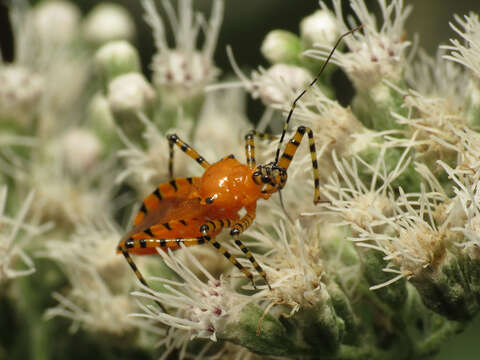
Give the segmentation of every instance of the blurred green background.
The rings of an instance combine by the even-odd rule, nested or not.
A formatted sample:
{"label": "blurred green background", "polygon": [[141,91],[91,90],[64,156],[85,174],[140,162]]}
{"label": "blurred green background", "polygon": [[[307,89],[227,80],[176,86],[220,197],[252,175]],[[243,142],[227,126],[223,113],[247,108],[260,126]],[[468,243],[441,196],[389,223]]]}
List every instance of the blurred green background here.
{"label": "blurred green background", "polygon": [[[216,54],[216,64],[227,74],[231,68],[226,56],[225,48],[229,43],[233,48],[237,62],[247,69],[266,64],[259,51],[261,42],[269,30],[280,28],[297,32],[300,19],[318,9],[318,0],[225,0],[226,4],[224,24],[220,36]],[[419,33],[421,46],[427,50],[430,54],[434,54],[438,45],[447,43],[448,39],[456,36],[447,23],[453,20],[453,14],[465,15],[470,11],[480,13],[480,0],[405,0],[405,3],[413,5],[414,9],[407,24],[407,38],[411,39],[415,33]],[[480,331],[480,317],[462,334],[445,343],[441,353],[436,359],[479,359],[480,347],[478,342]],[[119,3],[128,8],[134,19],[138,30],[135,42],[142,57],[143,70],[149,75],[149,62],[154,51],[153,40],[149,28],[143,21],[142,11],[139,0],[120,0],[114,2]],[[0,21],[0,29],[2,49],[8,48],[9,36],[6,20],[3,16]],[[86,13],[100,1],[93,0],[78,0],[74,2]],[[197,8],[207,13],[210,11],[211,0],[194,0]],[[251,102],[249,115],[256,119],[262,108],[261,104]],[[377,4],[377,0],[366,0],[374,10]],[[22,329],[11,329],[12,331],[1,336],[14,336],[14,332]],[[341,92],[348,91],[348,84],[339,86]],[[8,323],[8,314],[1,313],[4,322]],[[98,358],[104,358],[105,353],[97,352]],[[71,358],[80,358],[82,354],[72,354]],[[348,11],[348,1],[344,1],[346,13]],[[346,82],[345,78],[340,75],[339,82]],[[131,358],[141,358],[136,354],[130,354]],[[81,343],[82,334],[77,334]],[[91,353],[85,348],[85,355]],[[127,358],[125,353],[119,357]],[[84,339],[83,344],[89,344]]]}

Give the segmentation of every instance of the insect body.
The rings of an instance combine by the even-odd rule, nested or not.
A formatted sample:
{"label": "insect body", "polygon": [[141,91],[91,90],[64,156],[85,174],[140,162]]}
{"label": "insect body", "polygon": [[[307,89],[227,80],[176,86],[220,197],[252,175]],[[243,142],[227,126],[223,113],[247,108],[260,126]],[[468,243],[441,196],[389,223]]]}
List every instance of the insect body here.
{"label": "insect body", "polygon": [[[251,272],[242,266],[240,262],[214,239],[223,228],[229,228],[235,243],[250,261],[255,269],[264,279],[268,283],[265,272],[239,238],[240,234],[249,227],[255,217],[258,199],[267,199],[274,193],[283,188],[287,180],[287,169],[304,135],[308,133],[314,173],[315,191],[315,202],[319,202],[320,194],[318,189],[319,183],[315,147],[312,130],[301,126],[287,145],[285,150],[279,161],[264,165],[256,166],[254,137],[269,138],[273,137],[253,131],[246,135],[246,150],[247,164],[243,164],[230,155],[211,165],[194,150],[175,135],[169,135],[168,139],[171,146],[170,174],[173,174],[173,146],[176,145],[206,169],[202,177],[186,178],[179,178],[160,185],[145,199],[134,221],[134,228],[121,239],[118,248],[127,258],[141,281],[146,283],[127,253],[140,254],[154,254],[157,247],[163,250],[180,248],[181,243],[188,246],[209,242],[247,276],[255,286]],[[241,209],[246,211],[245,215],[240,216]]]}
{"label": "insect body", "polygon": [[[246,246],[240,241],[240,234],[250,226],[255,218],[257,201],[261,199],[269,199],[271,195],[281,190],[287,182],[287,170],[303,138],[307,134],[312,163],[314,186],[314,203],[320,202],[319,175],[313,131],[305,126],[299,126],[293,136],[286,145],[280,157],[281,145],[288,129],[288,125],[298,100],[308,91],[304,89],[293,103],[285,123],[274,160],[266,165],[257,165],[255,157],[255,137],[274,140],[275,137],[252,130],[245,137],[246,164],[240,163],[232,154],[211,165],[191,147],[174,135],[167,135],[170,149],[169,164],[170,182],[159,185],[150,195],[145,198],[135,219],[133,229],[120,240],[117,251],[123,254],[141,283],[148,286],[129,254],[155,254],[157,248],[167,251],[179,249],[182,243],[187,246],[210,243],[248,277],[255,287],[252,273],[246,268],[216,240],[216,236],[225,228],[229,228],[234,241],[269,287],[267,275]],[[178,147],[206,170],[202,177],[184,178],[173,179],[173,164],[174,146]],[[314,85],[341,39],[348,34],[360,28],[360,26],[340,37],[316,78],[311,82],[310,87]],[[164,306],[158,303],[161,308],[166,312]],[[246,214],[240,216],[242,209]]]}

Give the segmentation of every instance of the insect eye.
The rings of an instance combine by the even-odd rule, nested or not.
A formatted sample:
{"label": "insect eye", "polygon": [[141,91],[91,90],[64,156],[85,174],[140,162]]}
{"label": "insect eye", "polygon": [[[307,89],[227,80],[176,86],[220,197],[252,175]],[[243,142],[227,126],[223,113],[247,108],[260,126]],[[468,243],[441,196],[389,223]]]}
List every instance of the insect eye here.
{"label": "insect eye", "polygon": [[210,204],[213,203],[214,200],[213,197],[207,197],[205,200],[206,204]]}
{"label": "insect eye", "polygon": [[263,183],[269,183],[270,181],[270,177],[268,176],[262,176],[261,179]]}

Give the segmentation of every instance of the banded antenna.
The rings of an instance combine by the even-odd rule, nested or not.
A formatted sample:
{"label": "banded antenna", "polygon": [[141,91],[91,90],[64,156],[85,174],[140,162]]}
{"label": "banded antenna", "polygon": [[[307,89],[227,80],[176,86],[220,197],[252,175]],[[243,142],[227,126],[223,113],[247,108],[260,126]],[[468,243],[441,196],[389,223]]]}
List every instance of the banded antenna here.
{"label": "banded antenna", "polygon": [[326,66],[329,62],[333,54],[343,39],[345,37],[363,28],[365,24],[362,24],[347,32],[340,36],[324,62],[318,74],[308,86],[297,96],[293,102],[287,117],[276,152],[274,164],[277,165],[278,163],[281,146],[283,142],[285,136],[292,116],[297,103],[314,84],[318,81]]}

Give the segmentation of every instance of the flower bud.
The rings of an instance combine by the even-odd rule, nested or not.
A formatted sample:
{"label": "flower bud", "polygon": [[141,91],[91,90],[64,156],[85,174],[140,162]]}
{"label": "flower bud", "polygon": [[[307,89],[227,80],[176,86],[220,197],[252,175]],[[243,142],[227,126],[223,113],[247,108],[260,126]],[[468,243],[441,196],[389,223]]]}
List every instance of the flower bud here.
{"label": "flower bud", "polygon": [[301,67],[283,64],[275,64],[262,74],[256,73],[252,74],[253,86],[252,97],[260,97],[264,104],[269,105],[283,105],[289,103],[294,94],[307,86],[312,77],[310,73]]}
{"label": "flower bud", "polygon": [[0,67],[0,125],[3,120],[13,122],[16,124],[25,125],[29,124],[39,105],[42,96],[44,92],[43,85],[43,81],[41,77],[33,73],[28,69],[23,67],[12,65]]}
{"label": "flower bud", "polygon": [[285,30],[273,30],[268,33],[261,46],[261,51],[263,55],[269,62],[273,64],[277,63],[296,64],[299,62],[299,57],[302,50],[300,40],[297,35]]}
{"label": "flower bud", "polygon": [[292,342],[291,336],[288,334],[286,329],[278,319],[268,314],[264,315],[264,310],[253,304],[249,304],[242,309],[236,320],[225,324],[223,328],[218,331],[217,337],[224,340],[229,340],[242,346],[246,347],[255,352],[277,356],[283,356],[294,353],[296,348]]}
{"label": "flower bud", "polygon": [[102,151],[102,146],[98,138],[90,131],[85,129],[75,128],[65,133],[61,141],[61,149],[67,168],[75,174],[83,174],[93,167],[98,161]]}
{"label": "flower bud", "polygon": [[87,127],[93,130],[102,141],[104,143],[109,143],[112,137],[117,137],[115,130],[115,124],[111,110],[108,102],[106,98],[103,94],[97,93],[90,101],[87,111],[87,118],[86,123]]}
{"label": "flower bud", "polygon": [[85,19],[83,26],[83,32],[85,39],[95,45],[100,45],[115,40],[132,40],[135,34],[135,28],[134,23],[129,14],[122,6],[114,3],[101,3],[93,8]]}
{"label": "flower bud", "polygon": [[105,86],[114,78],[120,75],[132,72],[140,72],[141,69],[139,56],[137,51],[131,44],[124,40],[117,41],[114,41],[107,43],[99,48],[96,53],[94,59],[98,74],[99,74]]}
{"label": "flower bud", "polygon": [[110,108],[115,115],[121,116],[125,114],[130,115],[148,108],[153,102],[155,98],[155,92],[144,76],[138,73],[129,73],[117,77],[110,82],[108,86],[108,94],[107,96]]}
{"label": "flower bud", "polygon": [[134,138],[138,138],[143,128],[143,126],[138,117],[138,112],[151,112],[156,96],[154,89],[141,73],[128,73],[117,77],[110,82],[108,86],[107,97],[110,109],[123,132],[129,137]]}
{"label": "flower bud", "polygon": [[317,10],[317,11],[303,19],[300,23],[300,34],[305,48],[309,48],[316,44],[331,46],[335,43],[339,35],[339,28],[336,23],[335,18],[328,10]]}
{"label": "flower bud", "polygon": [[[368,248],[358,247],[359,252],[364,266],[364,276],[371,287],[384,283],[388,283],[392,277],[391,273],[382,271],[387,267],[387,262],[383,259],[383,255],[379,252]],[[374,290],[379,299],[394,309],[403,305],[407,298],[406,282],[405,279],[400,279],[386,286],[381,287]]]}
{"label": "flower bud", "polygon": [[439,264],[434,264],[415,276],[410,280],[419,292],[425,305],[432,310],[446,317],[451,320],[460,321],[466,321],[472,319],[479,309],[479,304],[470,286],[469,280],[465,275],[463,269],[464,265],[459,260],[455,254],[447,250],[444,257]]}
{"label": "flower bud", "polygon": [[32,19],[34,28],[38,37],[45,42],[63,44],[68,42],[75,38],[78,31],[81,16],[80,11],[72,2],[64,1],[49,1],[38,4],[32,11]]}

